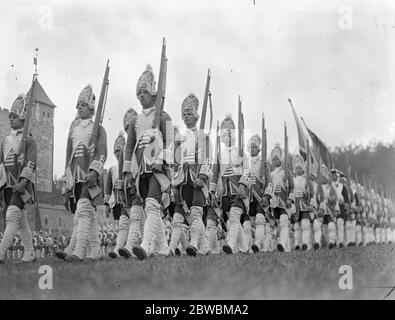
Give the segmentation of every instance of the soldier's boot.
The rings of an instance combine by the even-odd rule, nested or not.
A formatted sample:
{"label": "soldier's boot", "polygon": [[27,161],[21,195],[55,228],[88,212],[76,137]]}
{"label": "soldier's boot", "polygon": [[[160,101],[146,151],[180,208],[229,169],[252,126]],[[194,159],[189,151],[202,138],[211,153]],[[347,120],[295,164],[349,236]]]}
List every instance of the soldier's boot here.
{"label": "soldier's boot", "polygon": [[75,248],[76,242],[76,238],[78,227],[78,215],[77,211],[74,215],[73,222],[73,226],[72,235],[70,239],[70,241],[68,245],[64,250],[65,251],[60,250],[56,251],[55,256],[60,259],[65,260],[67,256],[70,256]]}
{"label": "soldier's boot", "polygon": [[256,226],[255,231],[255,240],[253,246],[252,244],[252,249],[254,253],[258,253],[260,250],[267,251],[266,244],[265,246],[266,230],[266,221],[264,215],[260,213],[257,213],[256,216],[255,222]]}
{"label": "soldier's boot", "polygon": [[295,222],[294,225],[294,243],[295,247],[294,248],[295,250],[299,250],[301,248],[302,242],[302,232],[301,227],[299,222]]}
{"label": "soldier's boot", "polygon": [[183,225],[184,217],[181,213],[177,212],[175,212],[173,216],[172,226],[173,228],[171,236],[170,245],[170,251],[172,255],[176,255],[176,249],[178,248],[183,231]]}
{"label": "soldier's boot", "polygon": [[76,244],[74,249],[71,255],[73,261],[82,261],[86,252],[87,252],[89,243],[90,237],[91,222],[95,215],[95,211],[92,203],[89,199],[85,198],[78,199],[76,213],[78,213],[78,225],[76,237]]}
{"label": "soldier's boot", "polygon": [[22,243],[24,247],[24,251],[22,259],[22,262],[32,262],[36,260],[36,255],[35,257],[32,239],[32,233],[28,222],[27,213],[25,210],[23,210],[21,219],[20,224],[20,234]]}
{"label": "soldier's boot", "polygon": [[311,225],[310,220],[305,218],[306,219],[302,219],[301,224],[302,242],[302,249],[305,250],[309,250],[310,248],[310,241]]}
{"label": "soldier's boot", "polygon": [[262,250],[265,252],[273,252],[275,249],[275,247],[273,239],[273,231],[274,233],[272,226],[268,223],[266,223],[265,226],[265,236],[264,245]]}
{"label": "soldier's boot", "polygon": [[206,232],[203,223],[203,228],[200,234],[198,244],[198,253],[202,255],[204,255],[209,254],[208,247],[208,240]]}
{"label": "soldier's boot", "polygon": [[211,219],[208,219],[207,222],[206,232],[207,236],[208,244],[207,242],[208,248],[208,252],[211,254],[215,254],[217,251],[217,222]]}
{"label": "soldier's boot", "polygon": [[336,225],[333,221],[328,223],[328,247],[329,249],[333,249],[335,247],[337,239],[336,236]]}
{"label": "soldier's boot", "polygon": [[203,207],[193,206],[191,208],[191,222],[190,233],[191,237],[190,244],[187,246],[186,251],[189,256],[196,256],[197,254],[197,249],[200,236],[203,231],[204,233],[204,225],[202,220],[203,212]]}
{"label": "soldier's boot", "polygon": [[344,245],[344,220],[342,218],[338,218],[336,223],[337,225],[337,242],[339,247],[343,247]]}
{"label": "soldier's boot", "polygon": [[314,242],[314,249],[317,250],[321,247],[322,228],[322,223],[318,219],[314,219],[313,224]]}
{"label": "soldier's boot", "polygon": [[16,233],[20,225],[20,222],[22,218],[22,211],[16,206],[12,205],[8,207],[6,214],[6,225],[5,229],[0,245],[0,261],[4,261],[6,257],[7,252],[12,243]]}
{"label": "soldier's boot", "polygon": [[241,249],[240,251],[247,253],[251,251],[252,237],[251,231],[252,227],[252,224],[250,220],[245,220],[243,223],[242,229],[240,233],[242,235],[241,242]]}
{"label": "soldier's boot", "polygon": [[236,253],[236,249],[237,243],[239,239],[239,234],[241,230],[240,218],[242,213],[242,209],[237,207],[231,207],[230,213],[229,222],[228,234],[226,243],[223,247],[223,251],[228,254]]}
{"label": "soldier's boot", "polygon": [[125,247],[128,237],[129,230],[130,226],[130,219],[127,215],[123,214],[120,216],[119,225],[119,229],[116,242],[116,245],[113,251],[109,253],[109,256],[114,259],[116,259],[119,255],[119,249]]}
{"label": "soldier's boot", "polygon": [[142,214],[143,208],[139,205],[132,205],[130,212],[130,218],[129,229],[127,237],[126,245],[123,247],[118,249],[118,254],[126,259],[132,257],[133,247],[139,245],[140,229],[140,223],[142,218]]}
{"label": "soldier's boot", "polygon": [[282,214],[280,217],[280,224],[279,222],[280,228],[280,232],[279,239],[277,245],[277,249],[281,252],[290,252],[289,241],[290,243],[289,236],[289,225],[290,227],[289,219],[287,214]]}
{"label": "soldier's boot", "polygon": [[95,210],[91,218],[89,232],[89,250],[87,255],[86,258],[90,260],[97,260],[106,257],[106,255],[101,254],[100,246],[101,240],[100,242],[97,220],[97,213]]}
{"label": "soldier's boot", "polygon": [[135,245],[131,251],[136,255],[139,260],[143,260],[147,258],[151,253],[150,249],[152,248],[152,242],[155,242],[157,237],[157,228],[161,218],[160,211],[161,207],[157,200],[153,198],[146,198],[145,203],[145,208],[147,217],[145,222],[143,236],[143,240],[141,245]]}
{"label": "soldier's boot", "polygon": [[156,253],[161,256],[165,256],[166,257],[170,255],[170,251],[166,236],[165,223],[164,225],[163,219],[160,218],[158,221],[158,225],[156,233],[157,233],[155,246],[156,244],[155,253]]}
{"label": "soldier's boot", "polygon": [[360,225],[356,225],[356,245],[361,246],[363,244],[362,237],[362,226]]}

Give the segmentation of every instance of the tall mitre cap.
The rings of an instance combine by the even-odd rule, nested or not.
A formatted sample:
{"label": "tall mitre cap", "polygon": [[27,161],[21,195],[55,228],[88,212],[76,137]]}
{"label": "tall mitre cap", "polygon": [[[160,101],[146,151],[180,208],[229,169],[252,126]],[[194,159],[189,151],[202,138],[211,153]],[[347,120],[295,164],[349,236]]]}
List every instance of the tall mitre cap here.
{"label": "tall mitre cap", "polygon": [[22,93],[18,95],[18,96],[13,103],[11,107],[10,113],[12,113],[16,115],[21,119],[24,119],[26,111],[26,98],[25,94]]}
{"label": "tall mitre cap", "polygon": [[127,131],[131,122],[133,119],[133,118],[137,117],[138,113],[132,108],[129,108],[126,112],[123,119],[124,130]]}
{"label": "tall mitre cap", "polygon": [[136,95],[137,95],[140,89],[145,90],[146,90],[152,95],[156,95],[156,87],[155,89],[156,84],[154,75],[152,67],[149,63],[146,67],[145,71],[141,74],[138,80],[136,90]]}
{"label": "tall mitre cap", "polygon": [[199,101],[195,94],[194,93],[190,93],[183,101],[182,103],[181,112],[182,119],[184,120],[183,113],[186,111],[192,111],[195,118],[199,118],[198,108],[199,106]]}
{"label": "tall mitre cap", "polygon": [[224,120],[221,122],[220,129],[223,130],[223,129],[228,130],[233,130],[235,129],[235,125],[233,119],[232,120],[232,116],[230,113],[226,115]]}
{"label": "tall mitre cap", "polygon": [[303,170],[305,169],[305,165],[303,157],[298,153],[295,153],[293,157],[293,168],[296,169],[296,167],[299,167],[303,169]]}
{"label": "tall mitre cap", "polygon": [[321,167],[321,175],[327,179],[329,179],[329,171],[326,165],[324,164],[322,164]]}
{"label": "tall mitre cap", "polygon": [[118,150],[123,150],[124,147],[126,142],[122,131],[121,131],[118,136],[115,140],[114,145],[114,153]]}
{"label": "tall mitre cap", "polygon": [[85,104],[89,105],[89,109],[94,110],[95,108],[95,95],[94,95],[92,86],[89,83],[81,92],[78,97],[77,104],[77,108],[80,103]]}
{"label": "tall mitre cap", "polygon": [[273,161],[273,159],[277,158],[278,159],[281,161],[283,160],[283,157],[282,150],[279,143],[276,143],[274,147],[271,152],[270,156],[270,160]]}
{"label": "tall mitre cap", "polygon": [[260,148],[262,141],[259,135],[258,134],[254,134],[248,141],[247,145],[247,149],[250,153],[252,145],[253,146],[257,146],[256,147]]}

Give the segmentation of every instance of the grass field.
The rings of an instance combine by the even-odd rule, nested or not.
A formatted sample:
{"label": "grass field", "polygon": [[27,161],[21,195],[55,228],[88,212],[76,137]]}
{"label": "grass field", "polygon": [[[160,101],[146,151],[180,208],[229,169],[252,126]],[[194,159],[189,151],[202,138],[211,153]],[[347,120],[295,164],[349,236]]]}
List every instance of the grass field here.
{"label": "grass field", "polygon": [[[395,245],[373,245],[366,247],[357,247],[342,249],[312,251],[308,252],[244,254],[192,257],[158,257],[142,262],[134,260],[118,260],[76,263],[67,263],[50,257],[28,265],[15,265],[8,261],[5,265],[0,265],[0,299],[383,299],[390,289],[370,287],[395,285]],[[42,275],[38,273],[39,267],[44,264],[53,267],[53,290],[39,290],[39,279]],[[351,265],[353,272],[353,290],[340,290],[338,284],[340,275],[339,270],[340,265]],[[394,291],[387,299],[395,299]]]}

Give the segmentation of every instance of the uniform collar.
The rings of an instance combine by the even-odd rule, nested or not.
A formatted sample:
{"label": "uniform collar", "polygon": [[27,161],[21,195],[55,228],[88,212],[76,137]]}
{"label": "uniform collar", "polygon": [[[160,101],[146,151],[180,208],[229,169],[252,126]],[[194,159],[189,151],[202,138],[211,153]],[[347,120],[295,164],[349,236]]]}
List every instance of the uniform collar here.
{"label": "uniform collar", "polygon": [[80,124],[82,127],[85,127],[91,123],[93,123],[93,122],[92,118],[88,118],[90,119],[81,119]]}
{"label": "uniform collar", "polygon": [[261,159],[259,159],[259,154],[255,156],[251,156],[251,161],[255,163],[256,162]]}
{"label": "uniform collar", "polygon": [[143,114],[146,116],[148,116],[151,112],[155,111],[155,105],[154,105],[150,108],[146,109],[142,109]]}
{"label": "uniform collar", "polygon": [[21,133],[23,133],[23,128],[20,129],[15,130],[11,130],[10,132],[10,135],[15,136],[16,136]]}

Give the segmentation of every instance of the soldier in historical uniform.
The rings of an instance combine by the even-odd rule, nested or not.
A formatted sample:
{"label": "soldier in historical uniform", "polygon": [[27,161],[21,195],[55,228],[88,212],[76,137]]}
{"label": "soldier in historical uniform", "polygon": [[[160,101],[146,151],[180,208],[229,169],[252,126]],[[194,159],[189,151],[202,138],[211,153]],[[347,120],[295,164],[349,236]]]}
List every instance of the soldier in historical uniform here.
{"label": "soldier in historical uniform", "polygon": [[298,152],[293,157],[293,165],[295,177],[293,178],[294,188],[295,215],[294,224],[295,250],[310,250],[311,219],[314,214],[314,209],[311,202],[314,198],[314,189],[312,184],[311,177],[306,177],[305,166],[307,165],[302,157]]}
{"label": "soldier in historical uniform", "polygon": [[32,244],[32,235],[24,205],[28,202],[34,202],[34,185],[37,156],[37,149],[35,139],[28,134],[25,146],[25,150],[20,150],[22,141],[23,130],[27,106],[25,96],[22,94],[17,97],[10,110],[9,116],[11,131],[2,142],[0,148],[0,191],[3,195],[4,205],[7,206],[6,217],[6,226],[0,246],[0,263],[4,261],[8,249],[11,244],[16,233],[19,229],[21,238],[25,248],[24,255],[22,259],[23,262],[30,262],[34,260],[35,256]]}
{"label": "soldier in historical uniform", "polygon": [[358,183],[356,186],[357,190],[356,191],[356,199],[358,199],[355,210],[355,242],[357,246],[363,246],[364,243],[363,238],[363,231],[364,223],[363,218],[365,202],[364,190],[363,186],[362,186]]}
{"label": "soldier in historical uniform", "polygon": [[[109,168],[106,181],[104,201],[105,207],[105,215],[108,219],[110,211],[113,215],[113,218],[116,224],[119,225],[119,221],[123,211],[125,210],[121,199],[118,190],[118,184],[119,176],[118,163]],[[115,140],[113,149],[114,155],[118,162],[119,162],[120,153],[123,151],[125,143],[125,139],[121,131],[118,136]]]}
{"label": "soldier in historical uniform", "polygon": [[332,184],[337,194],[338,203],[339,209],[338,214],[335,214],[336,218],[337,232],[337,244],[340,248],[344,246],[345,237],[344,236],[345,222],[347,219],[348,212],[350,208],[349,205],[349,195],[347,189],[345,185],[345,177],[343,173],[336,169],[331,169],[332,179]]}
{"label": "soldier in historical uniform", "polygon": [[249,209],[249,215],[253,220],[254,218],[255,232],[254,242],[251,247],[254,253],[261,251],[269,251],[269,244],[271,236],[271,229],[270,224],[274,224],[274,218],[271,211],[270,205],[270,201],[272,193],[272,187],[270,171],[270,165],[266,159],[263,159],[266,163],[266,172],[262,175],[262,158],[258,156],[261,148],[261,139],[258,135],[254,135],[249,139],[247,146],[251,159],[251,169],[250,173],[251,181],[250,202]]}
{"label": "soldier in historical uniform", "polygon": [[119,254],[126,258],[131,257],[130,248],[138,259],[146,259],[150,254],[155,242],[159,243],[159,253],[167,256],[170,252],[166,241],[165,228],[162,218],[163,212],[170,202],[170,175],[168,165],[174,161],[174,129],[171,118],[165,111],[161,110],[158,129],[154,125],[156,110],[159,106],[155,106],[156,92],[154,76],[151,66],[148,65],[146,69],[140,77],[137,83],[136,94],[143,108],[142,112],[131,122],[127,139],[123,171],[126,176],[126,184],[135,185],[136,191],[136,200],[141,201],[139,206],[144,205],[145,213],[147,217],[145,222],[142,243],[138,246],[138,230],[141,218],[141,211],[135,212],[133,204],[130,214],[131,222],[127,245],[119,250]]}
{"label": "soldier in historical uniform", "polygon": [[372,187],[369,191],[368,196],[369,213],[368,218],[368,229],[369,239],[367,243],[372,244],[376,243],[375,230],[376,223],[377,217],[377,206],[375,193],[373,188]]}
{"label": "soldier in historical uniform", "polygon": [[291,251],[289,230],[291,217],[295,211],[295,207],[293,206],[294,198],[294,186],[292,174],[289,168],[287,174],[283,166],[285,161],[290,161],[284,158],[283,152],[278,142],[271,152],[271,159],[272,169],[271,176],[273,187],[273,195],[271,203],[273,210],[273,214],[279,229],[279,240],[277,244],[277,249],[281,252],[289,252]]}
{"label": "soldier in historical uniform", "polygon": [[[347,187],[347,190],[349,198],[349,209],[347,214],[345,226],[346,236],[346,246],[351,247],[356,245],[356,221],[357,209],[359,205],[359,199],[357,193],[357,186],[354,180],[351,180],[349,176],[350,181],[349,184],[344,183]],[[345,177],[344,180],[347,181],[347,177]]]}
{"label": "soldier in historical uniform", "polygon": [[100,124],[98,130],[97,143],[91,140],[94,127],[94,122],[92,119],[95,109],[95,102],[96,98],[90,85],[83,89],[78,98],[76,109],[77,107],[78,116],[71,125],[68,137],[66,155],[66,169],[63,177],[64,185],[63,192],[65,199],[66,207],[70,206],[72,212],[75,213],[73,232],[69,246],[62,252],[57,252],[57,257],[70,261],[83,261],[86,252],[88,253],[87,257],[91,259],[97,259],[101,257],[98,235],[98,231],[95,208],[95,200],[100,193],[99,181],[107,155],[107,139],[105,130]]}
{"label": "soldier in historical uniform", "polygon": [[[244,150],[242,157],[236,145],[235,126],[230,114],[228,114],[222,122],[220,127],[221,141],[225,147],[221,149],[220,156],[213,166],[213,172],[211,182],[210,191],[214,193],[217,192],[221,202],[221,208],[226,219],[229,219],[226,242],[223,246],[223,251],[228,254],[236,253],[238,250],[247,254],[248,248],[244,239],[244,231],[241,224],[241,216],[243,213],[248,214],[249,200],[249,189],[251,184],[251,180],[249,176],[250,162]],[[216,219],[217,217],[208,217],[207,218]]]}
{"label": "soldier in historical uniform", "polygon": [[[311,232],[312,237],[311,242],[313,246],[314,250],[318,250],[321,246],[322,228],[322,222],[320,218],[319,220],[318,213],[318,208],[319,210],[317,198],[318,188],[319,187],[318,182],[318,170],[316,162],[310,164],[310,178],[309,176],[311,187],[311,192],[310,209],[312,210],[310,213],[310,220],[312,223],[312,234]],[[322,177],[321,179],[321,191],[322,189]]]}
{"label": "soldier in historical uniform", "polygon": [[190,242],[186,248],[187,255],[196,256],[198,251],[198,245],[204,242],[205,232],[205,227],[203,221],[203,208],[207,205],[209,194],[209,164],[211,163],[210,154],[210,145],[206,135],[198,130],[196,126],[199,116],[198,108],[199,106],[199,100],[192,92],[182,101],[181,114],[182,118],[186,126],[185,130],[180,136],[180,143],[178,147],[174,152],[180,156],[176,161],[179,165],[173,176],[172,182],[175,201],[175,211],[173,217],[173,229],[172,238],[170,244],[170,248],[173,254],[180,241],[184,221],[188,215],[190,222]]}
{"label": "soldier in historical uniform", "polygon": [[[122,209],[119,221],[119,225],[115,249],[111,252],[109,252],[109,256],[114,259],[119,257],[118,249],[125,247],[128,239],[130,224],[130,218],[129,214],[135,192],[135,188],[131,186],[124,186],[122,178],[120,181],[119,170],[122,172],[125,154],[125,149],[126,141],[122,138],[117,138],[117,139],[114,145],[114,153],[117,152],[116,156],[119,163],[110,169],[111,175],[110,181],[107,180],[107,195],[112,189],[112,196],[106,198],[116,200],[117,206]],[[133,118],[137,117],[137,113],[133,108],[129,108],[126,112],[123,119],[123,124],[125,132],[128,134],[129,126]],[[142,215],[143,213],[142,208],[138,208]],[[139,223],[144,223],[143,218],[141,218]]]}

